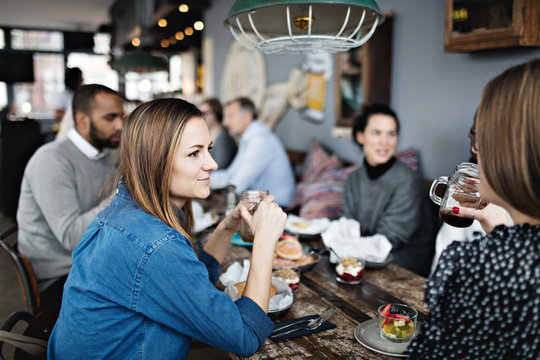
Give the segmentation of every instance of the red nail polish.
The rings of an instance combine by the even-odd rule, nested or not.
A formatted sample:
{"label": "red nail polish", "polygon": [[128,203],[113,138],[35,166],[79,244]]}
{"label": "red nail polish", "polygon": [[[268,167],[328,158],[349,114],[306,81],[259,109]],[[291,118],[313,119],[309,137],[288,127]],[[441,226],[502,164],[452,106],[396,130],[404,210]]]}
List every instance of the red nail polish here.
{"label": "red nail polish", "polygon": [[459,207],[453,207],[452,209],[452,213],[455,214],[459,214]]}

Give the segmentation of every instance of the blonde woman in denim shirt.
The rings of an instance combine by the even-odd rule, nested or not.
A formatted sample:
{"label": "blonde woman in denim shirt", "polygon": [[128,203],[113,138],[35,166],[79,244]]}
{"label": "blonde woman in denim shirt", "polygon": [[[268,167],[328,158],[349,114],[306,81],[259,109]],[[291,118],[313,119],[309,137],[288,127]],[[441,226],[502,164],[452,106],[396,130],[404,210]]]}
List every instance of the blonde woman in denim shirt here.
{"label": "blonde woman in denim shirt", "polygon": [[[157,99],[141,105],[125,120],[121,142],[118,192],[111,204],[94,219],[73,254],[73,266],[66,283],[60,316],[51,335],[48,352],[50,359],[79,358],[106,359],[183,359],[189,353],[191,338],[244,357],[254,353],[273,329],[273,324],[266,314],[269,300],[272,258],[275,244],[283,230],[287,215],[273,202],[273,196],[268,196],[252,217],[241,204],[219,224],[203,249],[198,249],[192,238],[193,221],[190,200],[209,197],[210,174],[217,166],[210,154],[212,142],[201,113],[194,105],[179,99]],[[215,287],[232,234],[238,230],[241,216],[249,223],[255,236],[251,261],[252,265],[243,297],[235,302]]]}

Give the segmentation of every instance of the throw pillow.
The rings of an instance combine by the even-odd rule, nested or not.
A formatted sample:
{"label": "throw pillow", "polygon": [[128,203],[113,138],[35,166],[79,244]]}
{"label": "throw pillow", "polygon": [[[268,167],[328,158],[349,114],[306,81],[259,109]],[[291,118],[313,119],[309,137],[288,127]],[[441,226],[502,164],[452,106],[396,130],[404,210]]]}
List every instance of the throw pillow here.
{"label": "throw pillow", "polygon": [[301,180],[301,183],[306,183],[314,181],[324,174],[332,170],[341,166],[339,159],[334,155],[330,156],[320,144],[314,139],[306,155],[303,168],[304,168]]}
{"label": "throw pillow", "polygon": [[416,171],[418,170],[419,158],[419,154],[418,150],[414,149],[407,149],[396,154],[396,158],[404,163],[414,170]]}
{"label": "throw pillow", "polygon": [[342,211],[345,203],[343,191],[346,179],[351,172],[357,169],[357,166],[351,166],[337,169],[323,175],[318,179],[310,183],[302,183],[296,188],[301,197],[299,215],[304,219],[325,218],[336,219],[340,217]]}

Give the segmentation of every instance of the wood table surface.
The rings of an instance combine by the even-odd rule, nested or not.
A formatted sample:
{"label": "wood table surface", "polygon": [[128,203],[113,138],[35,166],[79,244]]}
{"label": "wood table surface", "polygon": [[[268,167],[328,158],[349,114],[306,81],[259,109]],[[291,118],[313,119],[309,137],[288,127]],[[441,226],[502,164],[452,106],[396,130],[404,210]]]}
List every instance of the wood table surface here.
{"label": "wood table surface", "polygon": [[[335,307],[336,311],[330,320],[337,328],[280,342],[274,342],[269,339],[250,357],[240,357],[230,352],[230,359],[248,359],[252,360],[275,359],[392,359],[396,357],[384,355],[366,348],[355,339],[354,330],[363,322],[377,317],[378,306],[388,303],[403,303],[415,307],[419,312],[419,322],[423,321],[429,310],[424,305],[424,288],[426,279],[410,271],[391,263],[381,269],[365,269],[363,283],[356,285],[346,285],[336,281],[334,265],[330,264],[327,256],[323,256],[318,264],[310,270],[302,272],[300,285],[295,294],[295,302],[287,313],[274,321],[282,321],[321,313],[329,306]],[[223,216],[224,212],[224,191],[213,191],[211,196],[201,203],[205,210]],[[234,262],[251,257],[251,247],[232,245],[223,263],[223,272]],[[299,238],[303,244],[310,248],[320,248],[324,246],[320,236]],[[203,243],[213,229],[209,229],[195,236]]]}
{"label": "wood table surface", "polygon": [[[295,302],[288,312],[276,321],[280,321],[318,314],[331,305],[337,310],[330,320],[337,328],[280,342],[274,342],[269,339],[251,357],[240,357],[234,354],[229,354],[232,359],[339,359],[392,359],[392,357],[375,352],[366,348],[355,339],[354,330],[362,322],[377,317],[377,310],[380,305],[388,303],[404,303],[415,307],[419,312],[419,320],[423,321],[429,310],[424,305],[424,287],[426,279],[392,263],[381,269],[365,269],[363,283],[356,285],[346,285],[336,281],[334,266],[328,262],[328,256],[323,256],[318,264],[312,269],[302,273],[300,285],[295,295]],[[235,261],[242,260],[251,257],[250,248],[232,245],[223,265],[224,270]],[[313,247],[322,246],[322,241],[318,239],[306,245]]]}

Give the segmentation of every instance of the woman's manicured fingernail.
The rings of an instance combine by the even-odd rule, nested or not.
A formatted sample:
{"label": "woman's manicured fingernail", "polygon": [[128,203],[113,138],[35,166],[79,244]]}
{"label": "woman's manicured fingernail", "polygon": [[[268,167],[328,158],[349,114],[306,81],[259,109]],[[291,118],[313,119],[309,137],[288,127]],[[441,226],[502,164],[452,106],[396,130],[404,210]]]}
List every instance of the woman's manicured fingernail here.
{"label": "woman's manicured fingernail", "polygon": [[460,211],[459,207],[453,207],[452,209],[452,213],[455,214],[459,214],[459,209]]}

